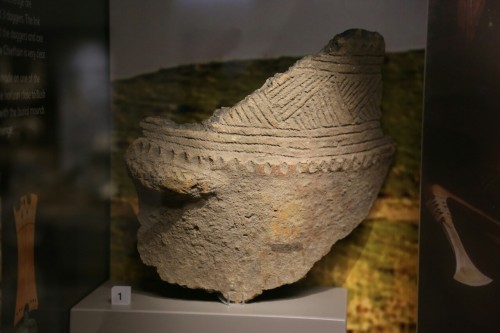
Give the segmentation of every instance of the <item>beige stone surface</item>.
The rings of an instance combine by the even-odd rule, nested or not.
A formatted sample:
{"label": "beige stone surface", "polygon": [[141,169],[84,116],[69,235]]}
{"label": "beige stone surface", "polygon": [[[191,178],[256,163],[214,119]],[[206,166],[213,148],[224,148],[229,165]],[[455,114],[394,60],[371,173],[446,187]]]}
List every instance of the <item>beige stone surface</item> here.
{"label": "beige stone surface", "polygon": [[384,54],[384,43],[381,35],[361,30],[349,30],[333,39],[318,53],[301,59],[287,71],[268,79],[264,85],[233,107],[216,110],[210,119],[200,124],[178,125],[166,119],[148,118],[141,123],[144,136],[131,144],[126,155],[127,164],[138,191],[140,203],[139,214],[138,249],[144,264],[155,266],[162,280],[188,287],[220,292],[228,301],[239,302],[249,300],[266,290],[297,281],[307,273],[315,262],[328,253],[334,243],[347,235],[367,216],[386,175],[395,147],[393,141],[382,133],[380,126],[381,79],[380,70]]}

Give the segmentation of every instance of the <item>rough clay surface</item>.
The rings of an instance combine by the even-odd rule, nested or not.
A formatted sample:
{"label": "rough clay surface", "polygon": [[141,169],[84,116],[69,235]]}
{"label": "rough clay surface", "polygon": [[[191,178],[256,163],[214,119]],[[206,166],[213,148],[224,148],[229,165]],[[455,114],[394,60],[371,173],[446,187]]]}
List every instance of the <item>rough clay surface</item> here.
{"label": "rough clay surface", "polygon": [[137,139],[129,148],[126,159],[140,198],[138,247],[143,263],[154,266],[163,280],[188,287],[220,292],[228,301],[239,302],[251,299],[265,290],[294,282],[302,278],[321,257],[328,253],[334,243],[347,235],[366,217],[386,175],[395,147],[393,141],[382,133],[380,126],[381,77],[380,68],[384,54],[384,40],[379,34],[360,30],[349,30],[337,36],[319,53],[301,59],[286,72],[268,79],[264,85],[233,107],[216,110],[213,116],[202,124],[178,125],[166,119],[148,118],[141,123],[145,137]]}

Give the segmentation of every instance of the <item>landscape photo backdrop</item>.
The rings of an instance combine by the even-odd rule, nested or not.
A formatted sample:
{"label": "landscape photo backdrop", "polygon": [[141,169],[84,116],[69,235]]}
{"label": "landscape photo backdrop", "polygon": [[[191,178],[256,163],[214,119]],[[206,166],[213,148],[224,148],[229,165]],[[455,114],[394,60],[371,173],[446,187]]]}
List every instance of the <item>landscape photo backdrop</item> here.
{"label": "landscape photo backdrop", "polygon": [[[304,286],[326,286],[345,287],[349,291],[348,314],[348,332],[416,332],[418,242],[421,124],[424,64],[424,51],[419,50],[387,54],[382,71],[384,86],[382,106],[382,127],[397,142],[397,152],[384,186],[369,216],[352,234],[335,244],[327,255],[297,284]],[[179,66],[160,70],[112,82],[113,145],[112,152],[112,177],[114,192],[111,211],[111,279],[145,286],[158,285],[158,290],[175,288],[160,280],[155,271],[141,262],[137,249],[136,231],[139,225],[136,215],[139,208],[136,194],[124,162],[124,153],[132,141],[142,135],[139,123],[145,117],[154,115],[167,117],[179,123],[199,122],[210,117],[217,108],[234,105],[263,84],[267,78],[279,72],[284,72],[296,61],[297,57],[281,57],[272,59],[242,60]],[[207,297],[202,292],[195,297]]]}

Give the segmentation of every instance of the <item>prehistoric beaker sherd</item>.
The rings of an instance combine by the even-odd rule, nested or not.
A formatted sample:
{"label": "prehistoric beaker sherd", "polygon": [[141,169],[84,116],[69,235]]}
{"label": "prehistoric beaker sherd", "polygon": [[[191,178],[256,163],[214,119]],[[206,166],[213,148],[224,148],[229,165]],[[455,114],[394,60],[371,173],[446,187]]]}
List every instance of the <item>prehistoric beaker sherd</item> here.
{"label": "prehistoric beaker sherd", "polygon": [[333,244],[350,233],[367,215],[381,187],[395,150],[394,142],[382,132],[379,121],[381,114],[381,66],[384,55],[384,40],[379,34],[362,30],[349,30],[335,37],[320,52],[297,61],[290,69],[267,80],[263,86],[232,107],[216,110],[211,118],[200,124],[178,125],[167,119],[147,118],[141,124],[144,136],[132,143],[126,154],[126,160],[140,199],[138,249],[144,264],[155,266],[162,280],[188,287],[220,292],[228,301],[237,302],[249,300],[266,290],[297,281],[307,273],[316,261],[328,253]]}

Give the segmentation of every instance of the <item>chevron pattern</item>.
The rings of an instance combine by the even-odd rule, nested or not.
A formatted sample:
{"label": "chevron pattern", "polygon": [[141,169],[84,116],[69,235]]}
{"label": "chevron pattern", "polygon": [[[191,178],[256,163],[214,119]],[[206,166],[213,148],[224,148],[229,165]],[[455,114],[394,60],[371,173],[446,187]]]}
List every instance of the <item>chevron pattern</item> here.
{"label": "chevron pattern", "polygon": [[381,88],[381,79],[378,66],[375,72],[373,62],[381,62],[381,58],[368,57],[368,63],[361,57],[353,64],[354,60],[344,57],[340,58],[322,55],[315,58],[306,58],[300,61],[286,73],[276,75],[265,83],[263,87],[257,90],[242,101],[233,107],[219,110],[217,119],[212,119],[219,126],[251,127],[256,128],[299,130],[308,130],[357,124],[380,118]]}

